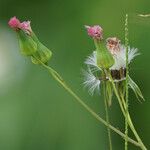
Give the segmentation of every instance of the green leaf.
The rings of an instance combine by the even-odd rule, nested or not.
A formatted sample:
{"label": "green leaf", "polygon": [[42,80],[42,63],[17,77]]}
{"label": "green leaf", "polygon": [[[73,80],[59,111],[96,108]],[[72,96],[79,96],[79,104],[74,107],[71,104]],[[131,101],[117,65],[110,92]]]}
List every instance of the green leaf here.
{"label": "green leaf", "polygon": [[129,77],[129,79],[128,77],[129,81],[128,84],[129,82],[129,87],[133,90],[136,96],[139,101],[142,99],[143,100],[145,100],[141,91],[137,84]]}

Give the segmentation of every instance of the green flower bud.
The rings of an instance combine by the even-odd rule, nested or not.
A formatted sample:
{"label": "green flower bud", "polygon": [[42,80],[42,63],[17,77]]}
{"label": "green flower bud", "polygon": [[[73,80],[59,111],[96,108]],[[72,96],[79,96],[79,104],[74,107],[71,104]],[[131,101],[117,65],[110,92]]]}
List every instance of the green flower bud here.
{"label": "green flower bud", "polygon": [[32,62],[35,64],[40,64],[42,62],[43,63],[47,63],[50,59],[52,55],[52,52],[45,46],[40,42],[38,42],[38,49],[35,54],[31,57]]}
{"label": "green flower bud", "polygon": [[26,21],[20,22],[20,20],[15,17],[12,17],[8,23],[11,28],[15,30],[18,35],[19,39],[19,43],[21,51],[22,54],[27,56],[31,56],[31,59],[34,64],[40,64],[41,62],[46,64],[48,62],[52,55],[52,52],[39,41],[37,37],[32,30],[31,26],[30,25],[30,21]]}
{"label": "green flower bud", "polygon": [[32,38],[32,37],[23,31],[21,30],[20,29],[17,33],[19,38],[19,42],[21,53],[26,56],[30,56],[34,54],[37,50],[37,44]]}
{"label": "green flower bud", "polygon": [[41,43],[33,31],[32,31],[31,35],[32,39],[36,42],[38,46],[37,51],[34,55],[34,56],[31,57],[32,62],[35,64],[40,64],[42,62],[43,63],[47,63],[50,59],[52,55],[52,52],[45,46]]}
{"label": "green flower bud", "polygon": [[104,42],[96,39],[94,39],[95,44],[97,53],[97,63],[98,67],[105,69],[109,69],[115,62],[111,53],[108,51]]}

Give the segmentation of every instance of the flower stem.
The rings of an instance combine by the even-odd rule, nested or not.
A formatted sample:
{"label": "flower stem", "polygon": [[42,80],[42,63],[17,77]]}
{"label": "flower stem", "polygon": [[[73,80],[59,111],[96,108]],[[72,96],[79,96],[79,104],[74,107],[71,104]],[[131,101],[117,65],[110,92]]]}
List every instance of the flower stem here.
{"label": "flower stem", "polygon": [[[126,101],[126,108],[128,112],[129,99],[128,98],[128,79],[129,75],[128,77],[129,73],[128,58],[128,14],[126,14],[125,23],[125,40],[126,54],[126,80],[125,89],[126,97],[125,95]],[[128,122],[126,117],[125,119],[125,132],[126,138],[128,135]],[[128,142],[125,138],[125,150],[128,150]]]}
{"label": "flower stem", "polygon": [[[133,124],[129,113],[126,106],[125,100],[120,98],[120,97],[117,90],[112,77],[109,70],[108,69],[108,73],[107,71],[110,80],[112,83],[113,88],[116,96],[118,100],[120,106],[123,114],[125,118],[126,120],[127,118],[127,122],[135,136],[137,140],[140,145],[140,148],[143,150],[147,150],[147,149],[140,138],[136,130],[135,129],[134,125]],[[125,139],[127,139],[127,136],[125,135],[126,136]]]}
{"label": "flower stem", "polygon": [[[34,57],[39,61],[40,61],[41,65],[49,71],[49,72],[56,81],[69,93],[76,99],[78,103],[81,103],[79,104],[83,107],[96,119],[107,127],[108,127],[113,131],[119,135],[124,139],[126,138],[126,135],[119,130],[113,126],[109,124],[97,114],[86,104],[85,104],[83,100],[78,97],[66,84],[60,75],[52,68],[41,62],[39,59],[34,56],[32,57]],[[140,144],[131,138],[129,137],[127,137],[128,142],[132,143],[133,144],[138,147],[140,147]]]}
{"label": "flower stem", "polygon": [[[110,123],[109,120],[109,116],[108,107],[108,103],[106,97],[106,84],[104,81],[103,86],[103,88],[104,92],[103,90],[104,94],[104,98],[105,110],[106,116],[106,120],[108,124]],[[111,136],[111,132],[109,127],[107,127],[108,136],[109,144],[109,149],[112,150],[112,143]]]}
{"label": "flower stem", "polygon": [[126,110],[127,119],[129,123],[127,123],[131,126],[130,127],[138,141],[141,146],[142,149],[143,147],[143,150],[147,150],[139,136],[136,130],[135,129],[135,128],[132,121],[129,113],[126,106],[126,101],[125,103],[124,97],[122,97],[122,101],[124,106]]}

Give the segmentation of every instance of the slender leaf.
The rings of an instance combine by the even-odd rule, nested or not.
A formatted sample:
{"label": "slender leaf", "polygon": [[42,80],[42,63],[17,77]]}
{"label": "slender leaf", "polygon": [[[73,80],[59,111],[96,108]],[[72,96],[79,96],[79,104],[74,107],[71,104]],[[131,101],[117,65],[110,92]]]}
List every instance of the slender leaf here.
{"label": "slender leaf", "polygon": [[129,77],[129,86],[134,92],[138,100],[140,101],[142,100],[140,99],[145,100],[141,91],[137,84]]}

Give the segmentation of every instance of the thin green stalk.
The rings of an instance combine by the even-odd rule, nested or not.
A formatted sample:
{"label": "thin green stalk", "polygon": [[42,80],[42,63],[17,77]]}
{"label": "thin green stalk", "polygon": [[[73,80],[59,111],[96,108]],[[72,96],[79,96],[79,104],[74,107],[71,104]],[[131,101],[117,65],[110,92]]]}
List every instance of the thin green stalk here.
{"label": "thin green stalk", "polygon": [[[129,112],[126,110],[126,113],[128,119],[126,120],[129,120],[130,124],[130,128],[131,128],[135,136],[136,137],[137,137],[138,142],[144,147],[146,148],[142,142],[137,132],[136,131],[131,119]],[[123,105],[125,109],[128,109],[126,107],[126,103],[123,96],[121,96]]]}
{"label": "thin green stalk", "polygon": [[[117,129],[113,126],[109,124],[97,114],[86,104],[83,101],[83,100],[78,97],[66,84],[62,78],[55,70],[48,66],[44,64],[38,59],[34,56],[41,64],[44,68],[46,68],[55,80],[69,93],[77,100],[77,102],[81,104],[90,114],[100,122],[106,126],[107,127],[108,127],[113,131],[119,135],[124,139],[126,138],[126,135],[119,130]],[[129,137],[127,137],[128,142],[132,143],[133,144],[138,147],[140,147],[140,144],[131,138]]]}
{"label": "thin green stalk", "polygon": [[[135,136],[138,142],[139,143],[142,150],[147,150],[147,149],[140,138],[136,130],[135,129],[134,125],[133,124],[129,113],[127,109],[126,104],[123,98],[123,100],[122,100],[119,95],[115,85],[112,77],[109,70],[107,71],[109,72],[107,72],[109,76],[109,78],[112,83],[115,94],[117,98],[123,114],[124,116],[127,120],[127,122]],[[126,138],[124,139],[127,139],[127,137],[125,134]]]}
{"label": "thin green stalk", "polygon": [[[108,105],[108,103],[106,97],[106,84],[104,81],[103,86],[103,88],[104,92],[103,90],[104,96],[103,95],[105,107],[106,119],[107,123],[110,124],[109,119]],[[109,144],[109,149],[112,150],[112,143],[111,136],[111,132],[109,127],[107,127],[108,136]]]}
{"label": "thin green stalk", "polygon": [[[125,87],[125,91],[126,95],[125,99],[126,97],[126,108],[128,112],[129,99],[128,96],[129,92],[128,94],[128,77],[129,73],[128,58],[128,14],[126,14],[125,23],[125,40],[126,54],[126,79],[125,83],[126,81]],[[128,136],[128,122],[126,117],[125,119],[125,134],[127,138]],[[125,140],[125,150],[128,150],[128,142],[129,141]]]}

